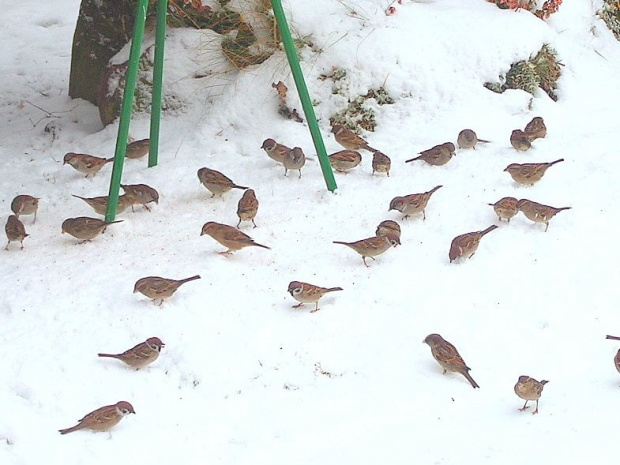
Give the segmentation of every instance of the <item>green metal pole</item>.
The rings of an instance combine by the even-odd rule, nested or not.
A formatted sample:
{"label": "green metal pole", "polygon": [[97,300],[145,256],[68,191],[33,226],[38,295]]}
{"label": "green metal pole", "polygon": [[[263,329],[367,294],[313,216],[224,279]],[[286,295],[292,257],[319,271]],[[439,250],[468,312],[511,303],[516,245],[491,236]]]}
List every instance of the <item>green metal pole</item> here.
{"label": "green metal pole", "polygon": [[300,64],[295,47],[281,2],[281,0],[271,0],[272,7],[283,44],[301,102],[320,163],[324,178],[329,191],[334,192],[337,187],[321,134]]}
{"label": "green metal pole", "polygon": [[125,84],[114,159],[108,199],[108,204],[105,219],[107,221],[113,221],[116,215],[120,185],[129,131],[129,127],[131,116],[142,44],[146,17],[148,0],[138,0],[137,5],[135,22],[128,66],[125,77]]}
{"label": "green metal pole", "polygon": [[150,137],[148,164],[149,167],[156,166],[158,161],[159,138],[162,103],[164,56],[164,47],[166,32],[166,20],[168,0],[158,0],[157,7],[156,36],[154,62],[153,81],[151,112]]}

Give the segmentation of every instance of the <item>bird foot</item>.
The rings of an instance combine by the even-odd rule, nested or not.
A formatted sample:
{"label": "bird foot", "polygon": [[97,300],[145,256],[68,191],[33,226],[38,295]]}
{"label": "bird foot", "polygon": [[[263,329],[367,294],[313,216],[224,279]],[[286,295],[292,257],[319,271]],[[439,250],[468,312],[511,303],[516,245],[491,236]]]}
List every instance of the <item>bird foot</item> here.
{"label": "bird foot", "polygon": [[291,308],[298,308],[302,306],[303,304],[304,303],[300,303],[296,305],[291,306],[293,307]]}

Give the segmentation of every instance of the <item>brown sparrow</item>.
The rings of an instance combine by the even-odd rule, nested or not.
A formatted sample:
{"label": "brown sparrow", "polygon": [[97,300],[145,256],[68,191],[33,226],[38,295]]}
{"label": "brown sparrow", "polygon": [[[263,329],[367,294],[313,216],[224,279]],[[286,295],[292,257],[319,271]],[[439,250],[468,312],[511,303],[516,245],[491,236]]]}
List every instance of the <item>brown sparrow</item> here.
{"label": "brown sparrow", "polygon": [[5,250],[9,251],[9,245],[11,241],[19,241],[21,244],[21,249],[24,250],[23,240],[29,236],[26,232],[25,227],[16,215],[10,215],[5,226],[5,230],[8,241]]}
{"label": "brown sparrow", "polygon": [[206,234],[209,235],[218,242],[227,248],[227,250],[223,252],[218,252],[221,254],[228,255],[245,247],[251,246],[255,246],[267,249],[270,249],[270,247],[257,243],[249,236],[235,228],[231,226],[214,222],[207,222],[202,226],[201,236]]}
{"label": "brown sparrow", "polygon": [[449,258],[451,262],[460,257],[464,256],[470,258],[474,255],[479,245],[481,238],[488,233],[499,227],[496,225],[490,225],[487,229],[480,231],[472,232],[457,236],[452,241],[449,253]]}
{"label": "brown sparrow", "polygon": [[301,169],[305,164],[306,159],[305,155],[303,151],[300,147],[295,147],[290,151],[289,151],[282,162],[285,168],[285,177],[287,174],[288,170],[299,170],[299,178],[301,178]]}
{"label": "brown sparrow", "polygon": [[373,152],[375,151],[364,139],[345,127],[341,124],[334,124],[331,131],[335,136],[335,140],[342,146],[347,150],[357,151],[361,149],[367,150]]}
{"label": "brown sparrow", "polygon": [[283,163],[285,157],[292,149],[282,144],[277,143],[274,139],[267,138],[263,143],[261,147],[266,152],[268,156],[274,160],[279,163]]}
{"label": "brown sparrow", "polygon": [[111,224],[122,222],[124,220],[118,220],[109,222],[99,219],[86,217],[67,218],[62,224],[62,233],[67,233],[84,242],[90,241],[105,231],[106,227]]}
{"label": "brown sparrow", "polygon": [[166,345],[158,338],[156,337],[152,337],[120,354],[113,354],[99,353],[98,356],[101,357],[115,358],[136,369],[139,369],[144,367],[155,361],[159,357],[161,349]]}
{"label": "brown sparrow", "polygon": [[84,429],[89,429],[95,431],[107,431],[119,423],[122,418],[130,414],[136,414],[133,407],[129,402],[121,401],[113,405],[110,405],[99,408],[89,413],[79,420],[77,425],[70,428],[58,430],[62,435]]}
{"label": "brown sparrow", "polygon": [[[90,198],[83,197],[76,195],[71,195],[84,201],[92,207],[95,212],[101,215],[106,215],[108,204],[108,196],[101,196]],[[118,196],[117,213],[121,213],[125,211],[128,207],[132,205],[131,199],[126,194]]]}
{"label": "brown sparrow", "polygon": [[445,142],[447,143],[437,145],[429,149],[422,151],[419,156],[405,161],[407,163],[412,161],[421,160],[435,166],[440,166],[446,164],[452,157],[456,149],[454,145],[450,142]]}
{"label": "brown sparrow", "polygon": [[431,347],[431,352],[436,361],[444,368],[443,375],[448,371],[459,373],[465,377],[469,381],[473,388],[479,388],[479,386],[469,374],[470,368],[466,366],[465,362],[458,352],[454,345],[444,339],[438,334],[430,334],[422,341]]}
{"label": "brown sparrow", "polygon": [[36,221],[36,217],[38,208],[38,204],[39,198],[24,194],[16,196],[11,203],[11,209],[18,218],[22,215],[27,215],[34,214],[33,225]]}
{"label": "brown sparrow", "polygon": [[204,167],[199,169],[197,173],[200,181],[212,194],[212,198],[216,196],[220,196],[234,188],[245,190],[247,187],[237,185],[233,183],[231,179],[230,179],[220,172]]}
{"label": "brown sparrow", "polygon": [[548,229],[550,219],[554,217],[560,211],[571,209],[571,207],[562,207],[558,208],[545,205],[526,199],[522,199],[517,202],[518,209],[529,219],[537,223],[542,223],[546,224],[545,233]]}
{"label": "brown sparrow", "polygon": [[196,275],[191,277],[179,280],[165,278],[154,276],[145,277],[140,279],[135,283],[133,293],[139,292],[154,301],[160,300],[159,307],[163,304],[164,300],[172,296],[180,286],[188,282],[202,278],[198,275]]}
{"label": "brown sparrow", "polygon": [[362,157],[360,153],[356,151],[350,150],[342,150],[329,155],[329,160],[332,167],[338,172],[345,173],[350,170],[358,166],[362,162]]}
{"label": "brown sparrow", "polygon": [[511,145],[517,150],[521,151],[525,151],[531,148],[531,143],[527,135],[523,131],[516,129],[511,132],[510,141]]}
{"label": "brown sparrow", "polygon": [[241,198],[238,203],[237,212],[239,219],[237,226],[238,229],[241,221],[252,221],[255,229],[257,226],[254,220],[259,206],[259,203],[256,197],[254,189],[247,189]]}
{"label": "brown sparrow", "polygon": [[389,232],[386,236],[377,236],[352,242],[333,241],[333,243],[345,245],[361,255],[364,263],[368,268],[368,265],[365,258],[369,257],[375,260],[374,257],[383,253],[392,247],[400,245],[400,241],[399,237]]}
{"label": "brown sparrow", "polygon": [[126,158],[131,159],[137,159],[143,157],[149,153],[150,143],[150,139],[145,139],[134,141],[126,145]]}
{"label": "brown sparrow", "polygon": [[373,152],[372,167],[373,171],[372,172],[373,176],[375,172],[381,173],[385,172],[389,178],[390,167],[391,169],[391,161],[389,157],[380,151],[377,150]]}
{"label": "brown sparrow", "polygon": [[422,212],[423,214],[423,220],[425,220],[425,209],[433,193],[443,186],[439,185],[429,191],[424,193],[411,194],[400,197],[401,196],[396,197],[390,202],[389,211],[396,210],[404,214],[403,220],[407,218],[411,215]]}
{"label": "brown sparrow", "polygon": [[479,139],[474,131],[470,129],[465,129],[459,132],[457,139],[457,144],[459,148],[471,148],[475,149],[475,145],[479,142],[484,143],[489,143],[489,141],[483,139]]}
{"label": "brown sparrow", "polygon": [[63,165],[68,164],[81,173],[86,174],[86,177],[94,177],[101,169],[104,165],[114,160],[114,158],[102,158],[86,154],[81,154],[70,152],[64,156]]}
{"label": "brown sparrow", "polygon": [[120,184],[131,203],[132,211],[134,205],[143,205],[147,211],[151,211],[147,204],[153,202],[158,204],[159,198],[159,194],[157,190],[145,184],[127,185]]}
{"label": "brown sparrow", "polygon": [[315,303],[315,309],[310,311],[313,313],[319,310],[318,306],[318,302],[326,293],[344,290],[340,287],[326,288],[303,282],[293,281],[289,283],[288,290],[292,297],[301,303],[293,306],[293,308],[298,308],[305,303]]}
{"label": "brown sparrow", "polygon": [[492,204],[492,203],[487,204],[493,207],[500,221],[505,218],[509,223],[511,218],[517,214],[519,210],[517,206],[517,199],[513,197],[505,197]]}
{"label": "brown sparrow", "polygon": [[523,131],[530,142],[535,140],[539,138],[545,138],[547,131],[546,126],[542,117],[534,117],[525,127]]}
{"label": "brown sparrow", "polygon": [[504,171],[507,171],[516,182],[527,185],[532,185],[539,181],[544,175],[547,169],[557,163],[565,161],[563,159],[559,159],[553,162],[537,163],[527,163],[523,164],[513,163],[506,167]]}
{"label": "brown sparrow", "polygon": [[514,391],[520,398],[525,400],[525,403],[523,407],[518,410],[522,411],[526,410],[528,401],[536,401],[536,408],[533,412],[533,414],[538,414],[538,405],[544,386],[550,381],[544,380],[538,381],[528,376],[521,375],[514,387]]}
{"label": "brown sparrow", "polygon": [[376,236],[387,236],[388,234],[392,234],[400,239],[401,235],[401,229],[398,223],[392,220],[383,220],[377,227],[375,232]]}

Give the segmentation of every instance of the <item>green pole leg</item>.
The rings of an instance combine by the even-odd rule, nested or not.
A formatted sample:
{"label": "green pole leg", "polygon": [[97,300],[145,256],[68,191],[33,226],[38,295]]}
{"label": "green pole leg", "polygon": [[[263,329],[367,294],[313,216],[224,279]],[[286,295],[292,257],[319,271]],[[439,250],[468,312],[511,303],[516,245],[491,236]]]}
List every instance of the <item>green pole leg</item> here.
{"label": "green pole leg", "polygon": [[162,102],[163,84],[164,52],[164,48],[166,32],[166,21],[168,0],[158,0],[157,7],[156,32],[156,38],[154,60],[153,85],[151,111],[150,138],[148,165],[150,167],[156,166],[158,162],[159,140]]}

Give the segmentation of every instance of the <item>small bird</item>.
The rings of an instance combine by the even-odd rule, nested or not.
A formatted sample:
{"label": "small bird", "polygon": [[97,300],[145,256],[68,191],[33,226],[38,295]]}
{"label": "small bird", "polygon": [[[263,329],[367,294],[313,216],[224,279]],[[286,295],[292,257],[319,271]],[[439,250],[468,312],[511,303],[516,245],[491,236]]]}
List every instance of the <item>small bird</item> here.
{"label": "small bird", "polygon": [[620,372],[620,348],[614,357],[614,364],[616,368],[617,371]]}
{"label": "small bird", "polygon": [[335,141],[348,150],[357,151],[361,149],[367,150],[374,153],[376,150],[368,145],[368,143],[361,137],[341,124],[333,124],[331,132],[335,135]]}
{"label": "small bird", "polygon": [[165,345],[158,337],[149,337],[146,341],[142,342],[120,354],[116,354],[98,353],[99,357],[115,358],[138,370],[148,365],[156,360],[159,356],[161,350]]}
{"label": "small bird", "polygon": [[23,242],[25,238],[29,236],[26,232],[24,224],[22,223],[16,215],[10,215],[7,220],[5,227],[5,231],[8,241],[5,250],[9,251],[9,245],[11,241],[19,241],[21,244],[21,248],[23,251],[24,247]]}
{"label": "small bird", "polygon": [[375,232],[376,236],[387,236],[388,234],[392,234],[400,239],[401,235],[401,229],[398,223],[392,220],[383,220],[377,227]]}
{"label": "small bird", "polygon": [[124,220],[118,220],[110,222],[94,218],[86,217],[67,218],[62,224],[62,233],[67,233],[76,238],[81,240],[81,243],[90,241],[105,231],[108,225],[122,222]]}
{"label": "small bird", "polygon": [[80,173],[85,174],[88,179],[89,176],[93,177],[102,169],[104,165],[114,160],[114,158],[103,158],[94,156],[87,154],[82,154],[70,152],[64,155],[63,164],[68,164]]}
{"label": "small bird", "polygon": [[451,246],[449,252],[449,258],[451,262],[463,256],[470,258],[474,255],[479,245],[481,238],[488,233],[498,228],[498,225],[492,225],[485,229],[485,230],[467,233],[456,237],[452,240]]}
{"label": "small bird", "polygon": [[553,165],[564,161],[564,159],[559,159],[552,162],[536,163],[527,163],[523,164],[513,163],[507,166],[504,170],[510,174],[514,181],[527,185],[532,185],[539,181],[544,175],[547,169]]}
{"label": "small bird", "polygon": [[538,381],[528,376],[523,375],[519,377],[517,382],[514,387],[514,391],[520,398],[525,400],[525,403],[523,407],[518,410],[522,411],[526,410],[528,401],[536,401],[536,409],[532,412],[537,415],[538,411],[539,397],[540,399],[544,386],[550,381],[544,380]]}
{"label": "small bird", "polygon": [[399,237],[389,232],[386,236],[377,236],[352,242],[333,241],[332,243],[344,245],[352,249],[362,256],[363,261],[366,267],[369,266],[366,261],[367,256],[375,261],[375,256],[382,254],[390,248],[401,244]]}
{"label": "small bird", "polygon": [[126,149],[126,158],[131,159],[137,159],[143,157],[149,153],[150,143],[150,139],[146,139],[138,140],[127,144]]}
{"label": "small bird", "polygon": [[[94,211],[99,214],[105,216],[107,212],[108,202],[108,196],[101,196],[90,198],[83,197],[76,195],[71,195],[84,201],[93,208]],[[118,197],[117,209],[116,211],[118,215],[123,212],[132,205],[131,198],[125,194]]]}
{"label": "small bird", "polygon": [[38,201],[41,199],[25,194],[16,196],[11,203],[11,210],[18,218],[22,215],[27,215],[34,214],[34,219],[32,223],[33,225],[36,221],[36,217],[38,208]]}
{"label": "small bird", "polygon": [[442,366],[444,375],[447,371],[459,373],[465,377],[469,381],[473,388],[479,388],[479,386],[474,380],[469,373],[470,369],[465,363],[454,345],[444,339],[438,334],[430,334],[422,341],[430,346],[432,355],[438,363]]}
{"label": "small bird", "polygon": [[285,168],[285,177],[287,174],[288,170],[299,170],[299,178],[301,178],[301,169],[305,164],[306,159],[305,155],[303,151],[300,147],[295,147],[290,151],[289,151],[282,162]]}
{"label": "small bird", "polygon": [[254,220],[258,210],[259,204],[253,189],[247,189],[241,198],[238,203],[237,212],[237,216],[239,217],[239,221],[236,228],[239,228],[241,221],[252,221],[255,229],[257,226]]}
{"label": "small bird", "polygon": [[261,147],[267,154],[272,159],[279,163],[283,163],[284,159],[287,155],[292,149],[282,144],[278,143],[273,139],[269,138],[265,139]]}
{"label": "small bird", "polygon": [[309,313],[313,313],[319,310],[318,306],[318,302],[326,293],[344,290],[340,287],[326,288],[303,282],[295,281],[289,282],[288,291],[292,297],[301,303],[293,306],[293,308],[298,308],[305,303],[315,303],[315,309]]}
{"label": "small bird", "polygon": [[70,428],[58,430],[62,435],[84,429],[89,429],[95,431],[107,431],[119,423],[122,418],[130,414],[136,414],[133,407],[129,402],[121,401],[113,405],[104,406],[89,413],[79,420],[77,425]]}
{"label": "small bird", "polygon": [[552,218],[561,211],[571,209],[571,207],[562,207],[558,208],[542,204],[526,199],[520,199],[517,203],[518,209],[529,219],[537,223],[542,223],[546,224],[545,233],[548,229],[550,219]]}
{"label": "small bird", "polygon": [[270,249],[270,247],[257,243],[249,236],[234,227],[216,222],[207,222],[202,226],[201,236],[206,234],[210,236],[229,250],[218,253],[225,255],[229,255],[245,247],[252,246],[260,247],[266,249]]}
{"label": "small bird", "polygon": [[159,198],[159,194],[157,190],[145,184],[125,185],[121,184],[120,187],[122,187],[126,195],[127,195],[131,202],[132,212],[134,205],[143,205],[147,211],[151,211],[147,204],[153,202],[158,204]]}
{"label": "small bird", "polygon": [[391,159],[387,155],[377,150],[373,152],[372,165],[372,170],[373,168],[372,174],[374,175],[375,172],[382,173],[386,173],[388,177],[390,172],[391,164]]}
{"label": "small bird", "polygon": [[443,186],[439,185],[429,191],[422,193],[411,194],[404,196],[398,196],[391,200],[388,211],[396,210],[404,214],[403,219],[407,219],[410,215],[422,212],[423,214],[423,220],[425,220],[425,209],[433,193]]}
{"label": "small bird", "polygon": [[457,144],[460,149],[465,148],[471,148],[475,149],[475,147],[478,142],[483,143],[489,143],[490,141],[478,138],[476,133],[470,129],[463,129],[458,135],[457,140]]}
{"label": "small bird", "polygon": [[356,151],[350,150],[342,150],[329,155],[329,160],[332,167],[337,171],[342,173],[346,173],[350,170],[358,166],[362,162],[362,157],[360,153]]}
{"label": "small bird", "polygon": [[505,219],[509,222],[519,211],[517,204],[517,199],[513,197],[504,197],[494,203],[490,203],[487,205],[493,206],[495,212],[500,220]]}
{"label": "small bird", "polygon": [[440,166],[446,164],[452,157],[455,153],[456,148],[452,142],[448,142],[434,146],[434,147],[420,152],[419,156],[405,161],[406,163],[418,160],[422,160],[434,166]]}
{"label": "small bird", "polygon": [[196,275],[191,277],[179,280],[165,278],[154,276],[144,277],[135,282],[133,293],[139,292],[149,298],[153,300],[153,302],[160,300],[159,307],[163,304],[164,300],[171,297],[177,290],[180,286],[188,282],[202,278],[198,275]]}
{"label": "small bird", "polygon": [[531,143],[528,137],[524,132],[519,129],[516,129],[511,132],[510,141],[511,145],[517,150],[521,151],[525,151],[531,148]]}
{"label": "small bird", "polygon": [[200,181],[212,194],[212,198],[216,196],[220,196],[234,188],[245,190],[249,188],[247,187],[237,185],[230,179],[220,172],[204,167],[199,169],[197,173]]}
{"label": "small bird", "polygon": [[546,138],[547,129],[542,117],[534,117],[525,127],[523,131],[527,138],[530,142],[535,140],[539,138]]}

